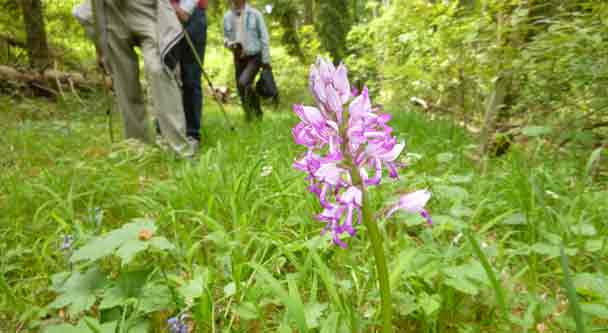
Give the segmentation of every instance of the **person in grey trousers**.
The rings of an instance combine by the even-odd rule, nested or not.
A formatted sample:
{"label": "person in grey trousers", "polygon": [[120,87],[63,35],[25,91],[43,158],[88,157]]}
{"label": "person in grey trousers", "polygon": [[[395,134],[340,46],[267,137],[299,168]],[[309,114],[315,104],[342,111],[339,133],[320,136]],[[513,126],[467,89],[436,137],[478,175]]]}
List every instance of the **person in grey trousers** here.
{"label": "person in grey trousers", "polygon": [[172,149],[181,157],[190,157],[194,155],[194,146],[186,137],[186,125],[180,90],[168,60],[184,36],[183,29],[169,0],[88,0],[75,8],[73,14],[82,24],[103,58],[104,67],[110,71],[119,108],[123,116],[125,137],[138,139],[145,142],[151,142],[150,122],[146,118],[145,105],[139,75],[138,57],[134,48],[139,47],[143,56],[145,69],[150,80],[153,104],[164,138]]}

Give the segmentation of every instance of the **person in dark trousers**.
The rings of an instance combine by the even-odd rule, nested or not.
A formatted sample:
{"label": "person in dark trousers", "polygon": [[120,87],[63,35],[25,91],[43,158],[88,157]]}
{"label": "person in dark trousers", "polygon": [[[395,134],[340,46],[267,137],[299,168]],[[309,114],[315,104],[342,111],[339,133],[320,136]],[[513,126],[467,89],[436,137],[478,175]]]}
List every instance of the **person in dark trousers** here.
{"label": "person in dark trousers", "polygon": [[262,67],[266,67],[270,68],[270,57],[269,36],[267,28],[262,15],[259,11],[247,4],[245,0],[231,0],[232,4],[232,8],[224,15],[224,45],[233,52],[235,69],[235,73],[237,86],[247,121],[251,121],[255,119],[261,119],[263,114],[261,109],[260,98],[255,90],[254,81],[258,73]]}
{"label": "person in dark trousers", "polygon": [[[181,42],[181,50],[178,61],[180,65],[182,88],[182,97],[183,105],[186,121],[186,133],[189,140],[195,147],[199,147],[201,138],[200,134],[201,128],[203,101],[203,95],[201,79],[202,69],[192,48],[185,37]],[[208,4],[208,0],[171,0],[171,4],[175,10],[177,16],[184,26],[184,30],[191,42],[201,62],[204,60],[207,36],[207,18],[206,11]]]}

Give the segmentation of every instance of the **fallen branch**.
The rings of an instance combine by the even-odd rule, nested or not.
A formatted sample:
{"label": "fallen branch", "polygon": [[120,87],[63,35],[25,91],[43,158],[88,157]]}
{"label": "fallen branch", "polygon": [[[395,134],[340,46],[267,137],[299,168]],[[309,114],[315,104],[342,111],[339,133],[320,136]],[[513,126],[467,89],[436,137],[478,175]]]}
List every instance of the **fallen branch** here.
{"label": "fallen branch", "polygon": [[53,69],[47,69],[42,72],[25,71],[21,71],[10,66],[0,65],[0,78],[5,79],[21,81],[58,81],[67,85],[71,81],[77,86],[95,86],[103,84],[97,81],[87,80],[82,74],[74,72],[64,72]]}
{"label": "fallen branch", "polygon": [[8,45],[14,47],[22,48],[23,49],[27,49],[25,42],[12,37],[7,35],[0,35],[0,41],[2,41]]}
{"label": "fallen branch", "polygon": [[[75,72],[63,72],[56,69],[47,69],[41,72],[29,71],[20,70],[10,66],[0,65],[0,80],[24,82],[30,86],[40,88],[44,90],[57,92],[63,95],[63,85],[73,90],[76,88],[83,89],[92,89],[103,85],[103,80],[92,80],[85,78],[82,74]],[[56,88],[58,90],[51,89],[50,87]]]}

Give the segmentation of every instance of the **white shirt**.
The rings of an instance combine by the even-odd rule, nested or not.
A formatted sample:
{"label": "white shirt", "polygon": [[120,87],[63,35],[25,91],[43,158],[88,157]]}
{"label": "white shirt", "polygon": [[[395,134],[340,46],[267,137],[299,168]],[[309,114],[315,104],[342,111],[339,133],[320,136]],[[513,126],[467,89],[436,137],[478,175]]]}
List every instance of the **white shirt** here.
{"label": "white shirt", "polygon": [[179,3],[179,7],[183,10],[190,15],[192,15],[192,14],[197,6],[198,6],[198,1],[196,0],[180,0]]}
{"label": "white shirt", "polygon": [[234,42],[243,45],[247,45],[246,43],[247,35],[245,31],[245,16],[246,16],[244,12],[243,13],[242,11],[240,16],[235,16],[235,20],[234,24],[236,29],[235,33],[235,37],[236,37]]}

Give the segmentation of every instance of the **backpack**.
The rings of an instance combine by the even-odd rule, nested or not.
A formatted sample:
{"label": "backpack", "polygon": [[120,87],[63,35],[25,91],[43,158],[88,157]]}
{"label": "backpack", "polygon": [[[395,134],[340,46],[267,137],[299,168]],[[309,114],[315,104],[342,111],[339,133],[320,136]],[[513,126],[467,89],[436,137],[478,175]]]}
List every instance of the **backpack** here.
{"label": "backpack", "polygon": [[256,84],[256,90],[257,94],[265,98],[272,98],[278,101],[279,93],[273,74],[272,69],[268,67],[264,67],[261,72],[260,76]]}

